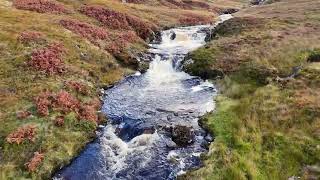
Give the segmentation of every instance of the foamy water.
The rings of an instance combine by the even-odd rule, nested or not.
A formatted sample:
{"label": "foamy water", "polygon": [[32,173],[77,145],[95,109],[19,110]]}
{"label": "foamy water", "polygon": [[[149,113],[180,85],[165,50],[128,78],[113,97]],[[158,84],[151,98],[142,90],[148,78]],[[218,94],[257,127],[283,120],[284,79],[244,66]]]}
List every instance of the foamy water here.
{"label": "foamy water", "polygon": [[[187,53],[204,45],[206,35],[202,29],[211,26],[194,26],[190,27],[176,28],[162,32],[162,42],[158,44],[151,44],[150,52],[154,58],[145,74],[137,73],[125,79],[106,91],[102,111],[109,117],[110,121],[98,134],[98,139],[88,145],[84,151],[70,165],[57,173],[56,177],[60,179],[139,179],[174,179],[188,170],[201,165],[200,154],[207,151],[207,147],[210,142],[206,140],[209,135],[198,124],[199,117],[214,109],[214,103],[213,99],[216,94],[214,85],[197,77],[191,76],[179,70],[179,65]],[[162,127],[175,126],[181,125],[190,127],[194,133],[193,143],[184,147],[177,146],[172,140],[169,133]],[[229,18],[229,15],[223,15],[220,22]],[[175,38],[171,38],[174,32]]]}

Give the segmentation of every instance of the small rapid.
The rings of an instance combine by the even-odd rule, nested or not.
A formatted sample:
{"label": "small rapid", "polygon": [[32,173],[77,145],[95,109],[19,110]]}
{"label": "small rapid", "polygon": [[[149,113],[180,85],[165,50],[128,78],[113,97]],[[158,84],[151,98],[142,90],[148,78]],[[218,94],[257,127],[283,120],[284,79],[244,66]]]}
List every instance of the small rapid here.
{"label": "small rapid", "polygon": [[[175,179],[179,175],[190,169],[201,166],[200,154],[206,152],[208,145],[212,139],[210,135],[200,127],[198,123],[199,117],[214,109],[213,97],[217,94],[214,85],[197,77],[192,76],[180,70],[181,63],[188,52],[197,49],[205,44],[206,33],[203,29],[209,29],[213,26],[205,25],[188,27],[174,28],[162,32],[162,41],[158,44],[150,44],[149,52],[153,59],[147,72],[143,74],[137,73],[124,79],[111,88],[105,91],[104,102],[102,110],[110,121],[98,131],[98,138],[87,146],[85,150],[68,166],[64,168],[55,175],[55,179],[77,180],[123,179]],[[219,23],[231,18],[231,15],[221,15]]]}

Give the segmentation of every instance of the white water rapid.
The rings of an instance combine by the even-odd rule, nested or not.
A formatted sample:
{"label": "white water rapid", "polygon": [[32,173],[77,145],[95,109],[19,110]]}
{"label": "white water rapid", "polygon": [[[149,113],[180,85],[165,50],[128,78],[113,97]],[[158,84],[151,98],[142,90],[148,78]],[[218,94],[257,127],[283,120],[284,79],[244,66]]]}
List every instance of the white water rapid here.
{"label": "white water rapid", "polygon": [[[153,59],[147,72],[143,74],[139,73],[128,77],[106,91],[102,110],[108,117],[110,121],[98,134],[98,138],[87,146],[85,150],[68,166],[64,168],[56,174],[55,179],[81,180],[118,179],[135,179],[139,180],[146,179],[175,179],[179,175],[192,168],[201,166],[200,154],[206,151],[211,139],[210,135],[198,125],[199,117],[214,109],[213,97],[217,94],[214,85],[197,77],[191,76],[184,72],[179,70],[179,66],[187,53],[204,45],[207,31],[203,31],[213,26],[206,25],[188,27],[174,28],[162,32],[162,42],[158,44],[150,44],[150,53]],[[191,138],[186,143],[181,145],[175,136],[176,127],[186,127]],[[231,18],[231,15],[221,15],[219,23]]]}

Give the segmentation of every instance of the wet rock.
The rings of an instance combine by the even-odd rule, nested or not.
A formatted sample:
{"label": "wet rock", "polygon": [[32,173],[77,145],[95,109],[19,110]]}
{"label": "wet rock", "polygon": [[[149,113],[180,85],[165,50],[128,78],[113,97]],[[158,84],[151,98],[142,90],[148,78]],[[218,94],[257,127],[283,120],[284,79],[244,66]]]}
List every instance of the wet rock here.
{"label": "wet rock", "polygon": [[227,9],[225,9],[220,12],[222,14],[231,14],[235,13],[239,11],[239,9],[229,8]]}
{"label": "wet rock", "polygon": [[215,139],[209,134],[208,133],[205,137],[205,140],[209,142],[211,142]]}
{"label": "wet rock", "polygon": [[150,39],[150,42],[154,44],[160,44],[162,42],[162,38],[161,33],[160,31],[155,31]]}
{"label": "wet rock", "polygon": [[174,40],[176,37],[176,33],[173,31],[172,30],[170,37],[171,40]]}
{"label": "wet rock", "polygon": [[188,145],[192,143],[194,138],[194,134],[190,127],[178,125],[172,128],[172,139],[178,146],[182,147]]}
{"label": "wet rock", "polygon": [[153,127],[148,127],[144,129],[143,134],[153,134],[155,132],[155,128]]}
{"label": "wet rock", "polygon": [[171,140],[170,139],[166,139],[165,142],[167,148],[173,149],[177,147],[177,144]]}

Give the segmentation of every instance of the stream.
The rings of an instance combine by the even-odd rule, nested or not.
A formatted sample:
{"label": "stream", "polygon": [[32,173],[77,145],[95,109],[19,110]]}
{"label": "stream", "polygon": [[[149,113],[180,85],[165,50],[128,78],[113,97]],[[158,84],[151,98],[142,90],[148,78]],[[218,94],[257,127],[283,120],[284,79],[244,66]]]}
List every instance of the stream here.
{"label": "stream", "polygon": [[[201,166],[200,154],[206,152],[212,137],[203,129],[198,124],[199,117],[210,111],[214,110],[215,105],[213,100],[216,93],[214,85],[197,77],[189,75],[181,70],[181,63],[188,52],[192,51],[204,45],[207,33],[203,30],[213,27],[208,25],[174,28],[162,32],[162,41],[158,44],[150,44],[149,54],[153,58],[146,73],[137,73],[124,79],[111,88],[106,90],[103,99],[104,103],[102,109],[108,118],[108,123],[97,132],[98,138],[87,146],[79,156],[73,160],[71,164],[56,173],[54,179],[76,180],[125,179],[173,179],[191,169]],[[231,15],[221,15],[219,20],[216,24],[231,18]]]}

